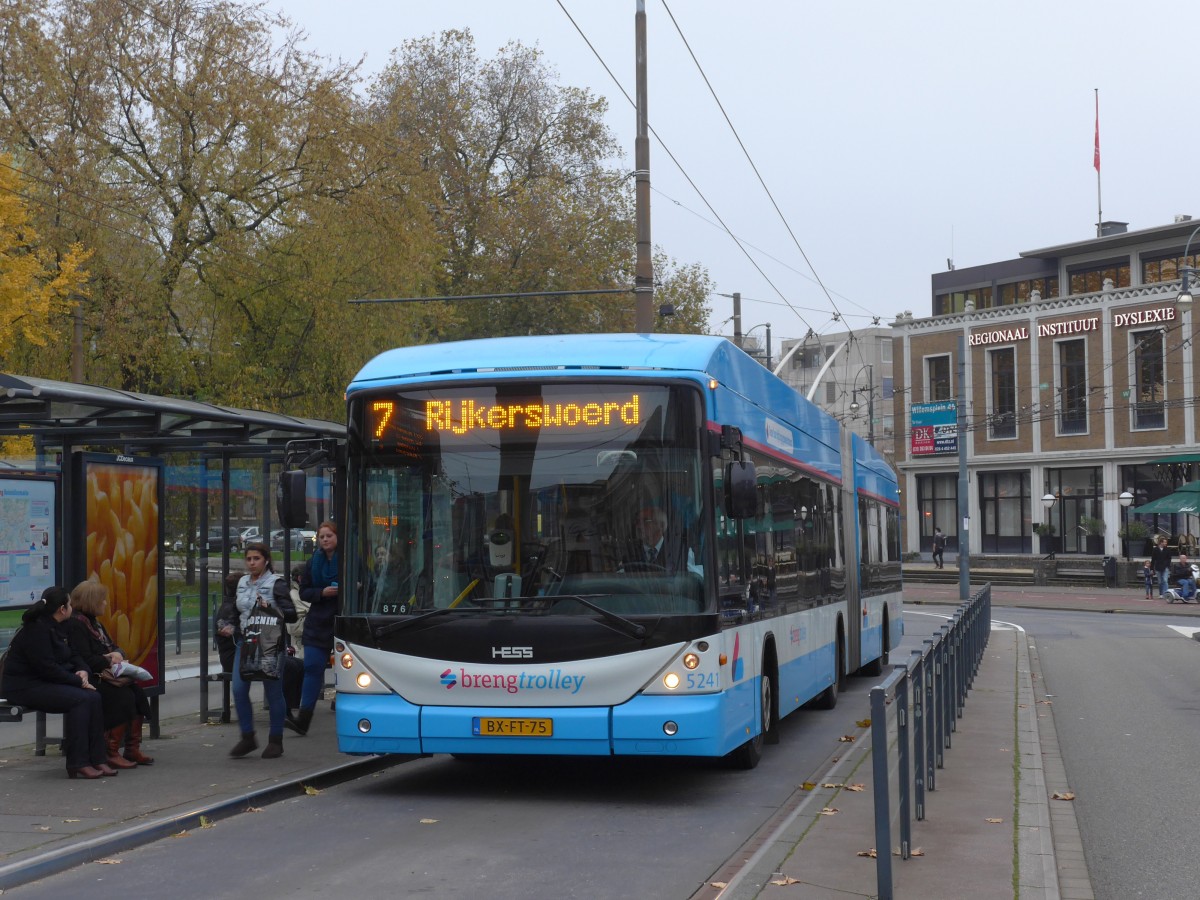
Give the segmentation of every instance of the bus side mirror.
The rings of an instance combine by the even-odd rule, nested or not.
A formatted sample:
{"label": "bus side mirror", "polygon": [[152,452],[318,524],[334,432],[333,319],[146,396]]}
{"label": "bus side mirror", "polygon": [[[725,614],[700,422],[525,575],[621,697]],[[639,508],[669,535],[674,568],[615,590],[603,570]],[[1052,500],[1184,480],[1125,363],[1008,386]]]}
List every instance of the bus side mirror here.
{"label": "bus side mirror", "polygon": [[286,470],[280,473],[276,493],[277,514],[280,524],[286,528],[299,528],[307,524],[306,490],[306,478],[304,470]]}
{"label": "bus side mirror", "polygon": [[727,514],[732,518],[739,519],[750,518],[755,515],[757,504],[757,478],[754,464],[744,460],[736,460],[727,464],[725,471],[726,507]]}

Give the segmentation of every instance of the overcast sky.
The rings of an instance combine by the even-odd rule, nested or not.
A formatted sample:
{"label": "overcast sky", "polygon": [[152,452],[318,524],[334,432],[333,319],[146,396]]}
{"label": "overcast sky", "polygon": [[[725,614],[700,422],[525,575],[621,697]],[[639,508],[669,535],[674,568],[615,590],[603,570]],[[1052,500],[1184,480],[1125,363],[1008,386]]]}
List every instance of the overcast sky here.
{"label": "overcast sky", "polygon": [[[1012,258],[1021,252],[1095,236],[1098,201],[1093,156],[1095,89],[1099,89],[1103,217],[1140,229],[1171,223],[1177,213],[1200,214],[1196,185],[1200,119],[1189,99],[1200,10],[1181,0],[1120,4],[1105,0],[1030,0],[825,3],[773,0],[646,0],[649,123],[686,172],[685,177],[655,139],[651,139],[651,238],[674,258],[706,265],[719,293],[743,296],[743,329],[770,321],[775,345],[785,338],[841,330],[836,314],[855,329],[910,309],[918,317],[930,315],[930,276],[952,260],[959,268]],[[269,0],[309,33],[308,48],[329,57],[364,61],[369,78],[405,40],[468,27],[484,60],[512,39],[540,49],[563,83],[587,88],[610,99],[609,123],[627,152],[618,164],[633,170],[636,113],[604,68],[634,97],[635,0],[336,0]],[[732,300],[714,295],[711,331],[731,335]],[[705,76],[733,124],[734,134],[705,83]],[[717,222],[717,215],[745,245],[746,254]]]}

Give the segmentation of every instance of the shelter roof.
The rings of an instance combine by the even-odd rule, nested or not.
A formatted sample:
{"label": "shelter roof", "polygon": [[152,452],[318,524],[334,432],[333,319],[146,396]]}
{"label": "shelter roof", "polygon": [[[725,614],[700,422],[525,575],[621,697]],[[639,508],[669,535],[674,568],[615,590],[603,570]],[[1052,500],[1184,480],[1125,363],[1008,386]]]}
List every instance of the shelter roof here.
{"label": "shelter roof", "polygon": [[345,424],[190,400],[138,393],[100,386],[0,374],[0,436],[32,435],[48,446],[121,445],[128,452],[151,453],[225,451],[242,456],[281,452],[288,441],[346,437]]}

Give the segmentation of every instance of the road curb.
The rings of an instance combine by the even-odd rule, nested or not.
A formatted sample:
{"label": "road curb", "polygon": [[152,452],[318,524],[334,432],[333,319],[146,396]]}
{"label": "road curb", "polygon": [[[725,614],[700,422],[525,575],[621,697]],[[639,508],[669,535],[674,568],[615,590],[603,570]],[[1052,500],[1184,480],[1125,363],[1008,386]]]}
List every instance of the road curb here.
{"label": "road curb", "polygon": [[[1037,645],[1024,635],[1027,649],[1033,702],[1027,708],[1039,737],[1037,747],[1044,780],[1038,799],[1046,808],[1053,845],[1052,856],[1056,869],[1055,878],[1056,893],[1047,897],[1069,896],[1073,900],[1092,900],[1095,896],[1086,863],[1080,830],[1073,800],[1054,799],[1055,795],[1066,795],[1070,789],[1055,726],[1052,698],[1046,694]],[[1071,886],[1067,895],[1060,894],[1057,889],[1065,885]],[[1025,874],[1022,870],[1022,888]]]}
{"label": "road curb", "polygon": [[111,854],[131,849],[186,830],[202,827],[202,819],[209,822],[227,818],[244,812],[251,807],[262,807],[303,793],[306,787],[323,789],[386,769],[417,757],[388,755],[364,758],[292,778],[267,788],[236,795],[180,813],[113,830],[69,847],[49,851],[0,866],[0,892],[50,876]]}

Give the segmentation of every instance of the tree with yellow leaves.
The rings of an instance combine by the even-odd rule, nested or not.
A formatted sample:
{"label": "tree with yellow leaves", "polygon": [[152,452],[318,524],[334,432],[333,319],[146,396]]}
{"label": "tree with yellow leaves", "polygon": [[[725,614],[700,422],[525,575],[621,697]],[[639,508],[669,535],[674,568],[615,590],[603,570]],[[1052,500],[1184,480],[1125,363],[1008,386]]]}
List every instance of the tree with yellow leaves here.
{"label": "tree with yellow leaves", "polygon": [[0,358],[4,357],[20,340],[45,347],[51,318],[66,311],[71,293],[83,293],[87,274],[81,267],[89,254],[78,244],[72,246],[65,255],[56,260],[52,252],[40,246],[38,235],[31,225],[22,190],[22,178],[11,157],[0,153]]}

